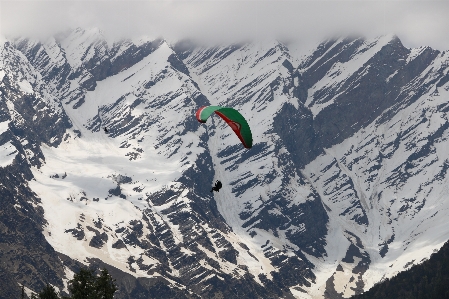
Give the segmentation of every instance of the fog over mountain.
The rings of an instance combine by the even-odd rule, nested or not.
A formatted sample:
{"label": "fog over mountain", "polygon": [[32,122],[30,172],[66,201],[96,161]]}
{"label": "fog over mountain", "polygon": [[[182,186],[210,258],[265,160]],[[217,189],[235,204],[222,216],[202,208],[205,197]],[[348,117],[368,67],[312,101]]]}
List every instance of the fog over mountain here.
{"label": "fog over mountain", "polygon": [[153,38],[162,37],[171,41],[187,38],[193,38],[205,41],[229,43],[249,39],[274,39],[294,41],[309,49],[325,39],[337,35],[345,36],[355,34],[372,38],[379,35],[392,34],[398,35],[407,47],[430,46],[439,50],[449,49],[449,42],[446,37],[446,29],[449,25],[446,13],[449,9],[449,4],[445,0],[429,1],[425,0],[419,1],[410,0],[398,1],[356,1],[305,1],[299,0],[287,1],[130,1],[0,1],[0,35],[38,36],[43,37],[50,36],[70,28],[88,28],[99,27],[109,40],[147,35]]}

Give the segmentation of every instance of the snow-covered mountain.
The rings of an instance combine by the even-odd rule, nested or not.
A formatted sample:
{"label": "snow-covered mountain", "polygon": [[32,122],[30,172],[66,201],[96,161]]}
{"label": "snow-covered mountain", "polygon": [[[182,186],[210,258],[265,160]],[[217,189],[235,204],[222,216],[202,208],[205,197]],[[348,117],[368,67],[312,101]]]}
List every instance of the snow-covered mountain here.
{"label": "snow-covered mountain", "polygon": [[[43,42],[27,38],[1,39],[0,58],[0,194],[3,202],[0,211],[0,276],[4,282],[0,298],[11,298],[20,292],[19,284],[24,284],[28,292],[39,290],[47,281],[62,291],[67,291],[67,282],[81,265],[108,268],[119,284],[118,298],[146,298],[150,296],[184,298],[347,298],[427,258],[449,238],[445,224],[447,171],[449,163],[448,139],[449,54],[428,48],[406,49],[396,36],[383,36],[375,39],[345,38],[325,41],[304,58],[298,60],[288,46],[276,41],[204,47],[185,40],[174,44],[147,37],[108,44],[99,29],[75,29]],[[229,127],[216,117],[201,125],[195,118],[195,111],[204,104],[235,107],[248,119],[255,145],[249,150],[245,149]],[[215,179],[225,183],[220,193],[209,192]]]}

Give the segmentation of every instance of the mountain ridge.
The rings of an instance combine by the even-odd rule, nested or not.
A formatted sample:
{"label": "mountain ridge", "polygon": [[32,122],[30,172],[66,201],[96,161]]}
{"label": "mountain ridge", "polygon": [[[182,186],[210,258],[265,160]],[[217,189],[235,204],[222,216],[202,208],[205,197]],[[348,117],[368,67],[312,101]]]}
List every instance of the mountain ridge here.
{"label": "mountain ridge", "polygon": [[[254,43],[212,47],[197,46],[186,41],[172,45],[161,39],[143,39],[137,43],[129,40],[108,44],[97,30],[77,29],[43,43],[21,38],[3,44],[1,57],[2,127],[1,138],[3,169],[12,176],[17,171],[28,174],[17,183],[27,190],[14,194],[7,213],[15,216],[14,200],[23,206],[32,201],[41,218],[33,224],[34,234],[40,231],[50,251],[40,250],[43,257],[59,252],[60,258],[51,263],[51,284],[67,291],[65,283],[80,264],[100,261],[127,279],[119,281],[120,297],[149,296],[153,279],[159,279],[185,297],[238,296],[244,298],[343,298],[363,292],[383,277],[391,276],[444,243],[447,232],[431,233],[430,227],[440,224],[442,218],[426,211],[436,205],[445,206],[437,199],[445,194],[441,186],[446,178],[443,144],[448,129],[444,99],[447,93],[447,54],[427,48],[407,50],[396,36],[386,36],[370,40],[359,38],[337,39],[324,42],[301,63],[295,66],[287,46],[278,42]],[[217,119],[201,125],[193,118],[197,107],[210,104],[234,106],[246,116],[253,131],[254,145],[250,151],[240,148],[238,139]],[[27,287],[36,291],[46,280],[37,266],[27,277]],[[412,186],[415,175],[424,182],[413,197],[400,190],[391,194],[392,186]],[[210,195],[210,186],[217,178],[225,182],[222,192]],[[400,227],[415,223],[411,215],[423,217],[417,233]],[[430,245],[412,250],[425,232]],[[130,277],[147,279],[143,285],[126,283]],[[10,280],[19,281],[21,276],[8,270]],[[387,203],[392,194],[403,205]],[[11,159],[11,145],[20,153]],[[395,264],[393,268],[382,266],[386,260]],[[432,196],[428,201],[422,199],[423,191]],[[423,173],[437,173],[430,181]],[[27,262],[18,260],[17,264],[24,268]],[[14,188],[10,185],[2,192],[11,192]],[[13,286],[9,290],[0,296],[10,296]],[[401,116],[406,110],[410,119]]]}

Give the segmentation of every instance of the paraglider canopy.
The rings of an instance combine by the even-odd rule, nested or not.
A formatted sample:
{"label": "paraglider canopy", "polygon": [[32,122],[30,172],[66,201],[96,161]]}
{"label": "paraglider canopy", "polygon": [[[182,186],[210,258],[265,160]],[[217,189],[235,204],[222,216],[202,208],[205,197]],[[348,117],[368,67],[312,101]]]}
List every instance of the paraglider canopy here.
{"label": "paraglider canopy", "polygon": [[244,146],[244,147],[248,149],[252,147],[252,134],[249,126],[245,118],[236,110],[232,108],[216,106],[203,106],[197,110],[196,115],[197,120],[204,124],[211,114],[215,112],[215,114],[219,115],[232,129],[238,137]]}

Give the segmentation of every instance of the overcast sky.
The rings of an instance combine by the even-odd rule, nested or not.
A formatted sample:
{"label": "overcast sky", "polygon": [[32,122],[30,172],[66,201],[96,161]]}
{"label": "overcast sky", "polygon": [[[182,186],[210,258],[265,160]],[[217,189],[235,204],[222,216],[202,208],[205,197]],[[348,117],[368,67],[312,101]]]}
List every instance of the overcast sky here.
{"label": "overcast sky", "polygon": [[152,37],[163,37],[171,41],[183,38],[197,38],[205,40],[229,42],[244,39],[262,39],[273,38],[307,44],[335,35],[359,34],[369,37],[386,34],[397,34],[407,48],[427,45],[440,50],[449,50],[449,1],[408,0],[370,1],[365,0],[343,1],[332,0],[322,1],[306,1],[302,0],[282,1],[248,1],[214,0],[192,1],[185,0],[149,1],[65,1],[61,0],[47,1],[16,1],[0,1],[0,35],[8,36],[38,34],[43,36],[74,27],[99,27],[109,39],[115,39],[145,35]]}

